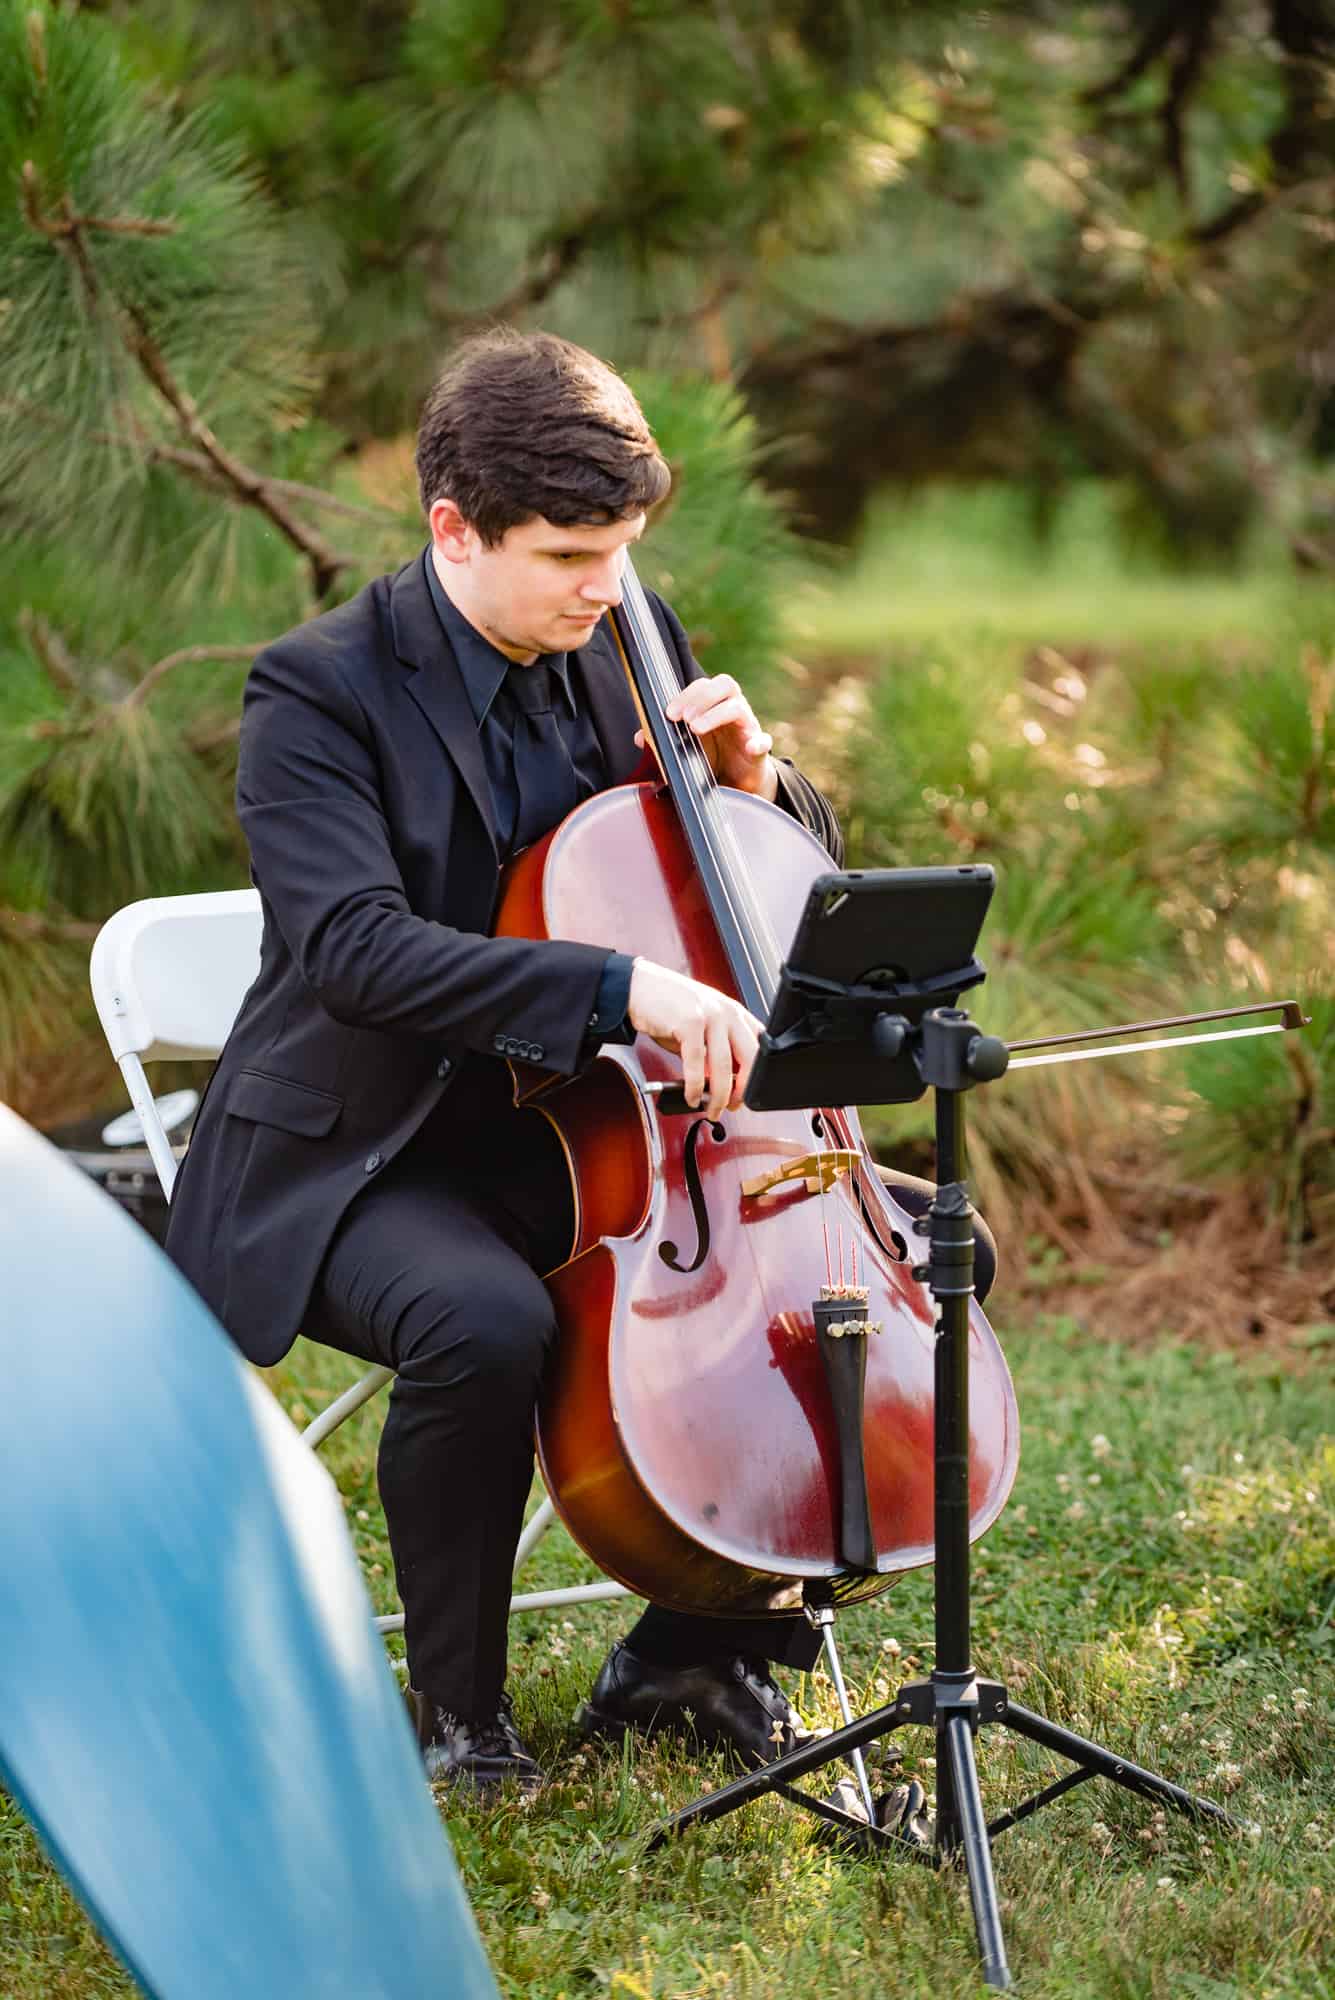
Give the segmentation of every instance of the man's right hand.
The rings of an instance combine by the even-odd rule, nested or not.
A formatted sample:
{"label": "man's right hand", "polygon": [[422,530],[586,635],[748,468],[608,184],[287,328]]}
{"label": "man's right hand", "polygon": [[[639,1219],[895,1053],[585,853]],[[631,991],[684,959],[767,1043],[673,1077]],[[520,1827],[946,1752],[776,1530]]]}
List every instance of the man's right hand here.
{"label": "man's right hand", "polygon": [[630,985],[628,1016],[633,1027],[682,1057],[684,1095],[691,1107],[702,1107],[709,1118],[717,1119],[725,1109],[739,1109],[757,1050],[762,1024],[739,1002],[716,989],[652,961],[636,957]]}

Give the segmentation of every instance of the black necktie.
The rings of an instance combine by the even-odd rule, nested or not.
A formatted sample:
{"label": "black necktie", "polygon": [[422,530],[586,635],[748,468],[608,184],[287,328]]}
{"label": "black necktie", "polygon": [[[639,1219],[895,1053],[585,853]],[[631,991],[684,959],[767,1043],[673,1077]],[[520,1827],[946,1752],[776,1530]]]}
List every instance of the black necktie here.
{"label": "black necktie", "polygon": [[517,706],[514,739],[514,772],[518,806],[513,843],[514,852],[529,846],[561,821],[576,803],[578,794],[577,776],[553,710],[554,689],[551,668],[537,663],[529,666],[511,665],[505,683]]}

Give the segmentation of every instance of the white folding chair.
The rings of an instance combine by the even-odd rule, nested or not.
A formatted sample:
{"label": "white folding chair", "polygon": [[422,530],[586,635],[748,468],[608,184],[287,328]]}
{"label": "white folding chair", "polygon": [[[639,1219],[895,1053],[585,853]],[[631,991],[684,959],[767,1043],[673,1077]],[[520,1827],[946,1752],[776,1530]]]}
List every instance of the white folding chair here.
{"label": "white folding chair", "polygon": [[[98,1016],[140,1122],[165,1198],[170,1201],[179,1164],[142,1066],[147,1061],[173,1059],[213,1060],[218,1056],[259,966],[262,925],[260,897],[253,889],[146,899],[124,906],[101,927],[91,951],[90,980]],[[304,1429],[302,1439],[314,1448],[393,1377],[391,1370],[374,1366]],[[603,1582],[511,1596],[511,1611],[551,1609],[629,1594],[620,1583]],[[556,1517],[549,1497],[525,1528],[514,1559],[516,1573]],[[402,1613],[376,1620],[381,1631],[402,1629]]]}

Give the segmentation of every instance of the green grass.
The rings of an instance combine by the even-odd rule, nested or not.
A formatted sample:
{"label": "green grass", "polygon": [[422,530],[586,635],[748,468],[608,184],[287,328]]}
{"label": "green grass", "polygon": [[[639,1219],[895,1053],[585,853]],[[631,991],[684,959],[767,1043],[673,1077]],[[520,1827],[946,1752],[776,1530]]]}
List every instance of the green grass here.
{"label": "green grass", "polygon": [[[1023,1702],[1225,1801],[1259,1830],[1243,1840],[1208,1834],[1097,1781],[997,1841],[996,1866],[1009,1949],[1025,2000],[1193,1996],[1193,2000],[1330,2000],[1335,1955],[1335,1533],[1335,1390],[1314,1356],[1300,1375],[1174,1346],[1094,1345],[1058,1321],[1007,1336],[1025,1426],[1021,1472],[1011,1503],[975,1557],[975,1657]],[[454,1810],[448,1828],[503,1993],[545,2000],[600,1994],[682,2000],[692,1996],[965,1996],[980,1992],[965,1884],[957,1874],[839,1858],[820,1843],[805,1817],[767,1801],[654,1857],[642,1843],[656,1816],[723,1775],[719,1761],[641,1745],[623,1754],[580,1746],[569,1720],[626,1612],[614,1605],[513,1621],[512,1680],[521,1725],[554,1778],[536,1802]],[[10,1806],[0,1826],[0,1994],[7,2000],[82,1999],[131,1991]],[[873,1704],[930,1661],[931,1576],[922,1573],[840,1624],[845,1664],[859,1704]],[[393,1603],[372,1468],[378,1415],[373,1408],[338,1432],[328,1449],[378,1609]],[[311,1412],[347,1377],[342,1358],[300,1347],[272,1380],[285,1408]],[[1044,1762],[1030,1747],[990,1732],[979,1755],[989,1810],[1022,1796]],[[574,1581],[587,1567],[560,1531],[542,1545],[524,1584]],[[813,1721],[835,1722],[833,1692],[820,1672],[797,1689]],[[912,1731],[907,1760],[932,1787],[931,1739]]]}
{"label": "green grass", "polygon": [[[1335,1402],[1327,1325],[1314,1325],[1291,1373],[1183,1346],[1098,1344],[1065,1322],[1007,1332],[1025,1427],[1020,1481],[975,1562],[976,1659],[1022,1701],[1224,1800],[1261,1830],[1244,1841],[1204,1834],[1110,1787],[1092,1783],[997,1842],[996,1864],[1008,1944],[1024,2000],[1335,2000],[1335,1537]],[[878,514],[851,569],[804,588],[794,609],[794,647],[813,671],[806,681],[772,670],[763,714],[792,716],[803,757],[847,781],[854,851],[872,861],[964,859],[966,833],[1008,876],[985,953],[996,962],[979,1018],[1036,1033],[1061,999],[1072,1023],[1134,1011],[1118,987],[1147,955],[1144,1013],[1165,990],[1187,1007],[1236,974],[1228,944],[1267,954],[1277,990],[1325,951],[1331,877],[1290,809],[1309,750],[1301,741],[1287,763],[1247,762],[1238,744],[1271,754],[1275,728],[1251,730],[1240,704],[1253,668],[1271,668],[1291,708],[1303,646],[1335,653],[1335,591],[1294,579],[1259,550],[1236,574],[1168,576],[1117,551],[1106,493],[1074,492],[1046,548],[1034,541],[1011,494],[946,492]],[[967,1896],[958,1876],[835,1857],[796,1814],[768,1801],[653,1858],[642,1850],[655,1817],[724,1773],[677,1748],[636,1746],[624,1757],[579,1745],[569,1721],[626,1613],[614,1605],[513,1621],[512,1678],[521,1723],[554,1780],[536,1803],[454,1811],[447,1824],[501,1986],[507,1996],[759,2000],[764,1996],[966,1996],[980,1992]],[[11,1807],[0,1801],[0,2000],[87,2000],[132,1990]],[[846,1667],[860,1705],[930,1665],[931,1576],[923,1573],[840,1624]],[[378,1406],[339,1431],[326,1450],[377,1611],[396,1609],[373,1474]],[[285,1408],[304,1421],[354,1372],[336,1356],[299,1348],[272,1382]],[[990,1732],[979,1750],[988,1805],[994,1812],[1041,1780],[1030,1749]],[[541,1545],[524,1587],[582,1581],[589,1565],[560,1532]],[[1249,1163],[1259,1214],[1282,1169],[1247,1126],[1223,1164]],[[1036,1089],[1013,1100],[1025,1132],[993,1134],[1011,1160],[1035,1154],[1047,1112]],[[1042,701],[1066,659],[1089,686],[1066,717]],[[837,1720],[831,1686],[820,1673],[796,1689],[813,1722]],[[1207,1079],[1185,1067],[1177,1091],[1203,1133]],[[1114,1097],[1105,1069],[1080,1135],[1092,1145]],[[821,710],[847,672],[867,706]],[[1269,1085],[1251,1069],[1233,1094],[1254,1111]],[[930,1788],[930,1741],[915,1731],[906,1752]],[[1106,755],[1103,789],[1081,774],[1083,743]],[[1123,888],[1128,865],[1144,885],[1145,911]],[[1175,1324],[1175,1298],[1165,1290],[1154,1324]],[[1181,1129],[1146,1125],[1156,1151]]]}
{"label": "green grass", "polygon": [[938,487],[907,499],[884,501],[872,510],[853,560],[809,581],[793,603],[793,641],[798,652],[846,653],[973,639],[1096,650],[1264,647],[1268,637],[1314,617],[1328,636],[1335,618],[1335,590],[1329,582],[1301,580],[1273,549],[1259,544],[1240,561],[1213,570],[1169,568],[1160,560],[1129,551],[1117,531],[1117,494],[1105,483],[1088,482],[1072,487],[1044,537],[1038,536],[1017,492],[1004,486]]}

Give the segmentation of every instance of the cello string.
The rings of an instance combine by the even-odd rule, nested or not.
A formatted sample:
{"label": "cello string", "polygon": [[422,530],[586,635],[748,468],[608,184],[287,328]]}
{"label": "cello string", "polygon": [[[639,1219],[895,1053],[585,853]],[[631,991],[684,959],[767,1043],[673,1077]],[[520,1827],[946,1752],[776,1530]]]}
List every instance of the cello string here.
{"label": "cello string", "polygon": [[[743,885],[750,908],[751,929],[765,961],[766,989],[771,998],[777,992],[782,953],[765,910],[755,891],[751,869],[725,810],[719,810],[719,797],[723,788],[698,736],[681,722],[674,731],[701,790],[717,845],[724,850],[733,879]],[[829,1223],[833,1180],[822,1164],[824,1155],[835,1150],[836,1136],[830,1132],[826,1117],[816,1117],[817,1190],[827,1286],[834,1286],[836,1255],[842,1284],[845,1259],[842,1203],[835,1213],[835,1245],[831,1244]],[[656,687],[663,709],[680,688],[663,651],[645,644],[641,636],[641,652],[648,657],[655,673]],[[648,606],[632,564],[627,560],[627,590],[636,611],[648,616]]]}
{"label": "cello string", "polygon": [[[783,953],[755,887],[752,872],[721,799],[723,786],[699,736],[682,718],[668,722],[665,709],[682,688],[673,670],[632,561],[628,556],[623,571],[623,600],[639,653],[651,678],[661,717],[675,739],[683,772],[692,780],[705,822],[720,862],[719,877],[759,986],[771,1002],[777,992]],[[835,1146],[824,1116],[816,1117],[817,1189],[827,1285],[834,1286],[835,1255],[830,1241],[828,1179],[820,1158]],[[835,1234],[841,1285],[845,1263],[843,1216],[837,1213]]]}
{"label": "cello string", "polygon": [[[748,867],[725,815],[709,809],[709,793],[718,793],[718,783],[700,741],[683,721],[666,724],[677,741],[684,774],[692,781],[704,825],[720,863],[725,859],[718,850],[728,847],[727,868],[719,867],[720,887],[727,901],[757,986],[771,999],[776,990],[779,959],[768,924],[758,905]],[[632,563],[628,559],[623,572],[623,600],[640,654],[652,678],[661,713],[680,688]]]}
{"label": "cello string", "polygon": [[[706,835],[718,850],[720,827],[729,834],[726,816],[711,808],[710,794],[718,789],[718,781],[699,737],[681,717],[669,722],[665,711],[682,686],[673,670],[632,563],[628,558],[623,570],[623,600],[639,655],[649,676],[657,702],[659,717],[674,739],[682,773],[693,786]],[[743,857],[731,841],[734,853],[727,861],[733,872],[730,882],[726,866],[717,867],[720,888],[727,899],[736,933],[746,954],[755,987],[771,998],[777,987],[777,974],[755,920],[756,900]],[[741,904],[733,889],[734,882],[740,892]]]}
{"label": "cello string", "polygon": [[[762,963],[752,968],[764,974],[762,982],[771,1000],[776,991],[782,954],[764,908],[756,894],[751,870],[726,813],[718,809],[717,800],[723,789],[701,741],[690,727],[679,719],[672,727],[682,750],[683,760],[692,770],[701,804],[717,851],[744,897],[743,914],[753,943],[752,960],[758,955]],[[667,657],[633,564],[628,559],[623,574],[624,592],[635,614],[636,625],[646,627],[651,639],[639,633],[641,648],[654,671],[659,698],[663,708],[681,689]],[[739,915],[736,900],[732,898],[735,917]]]}

